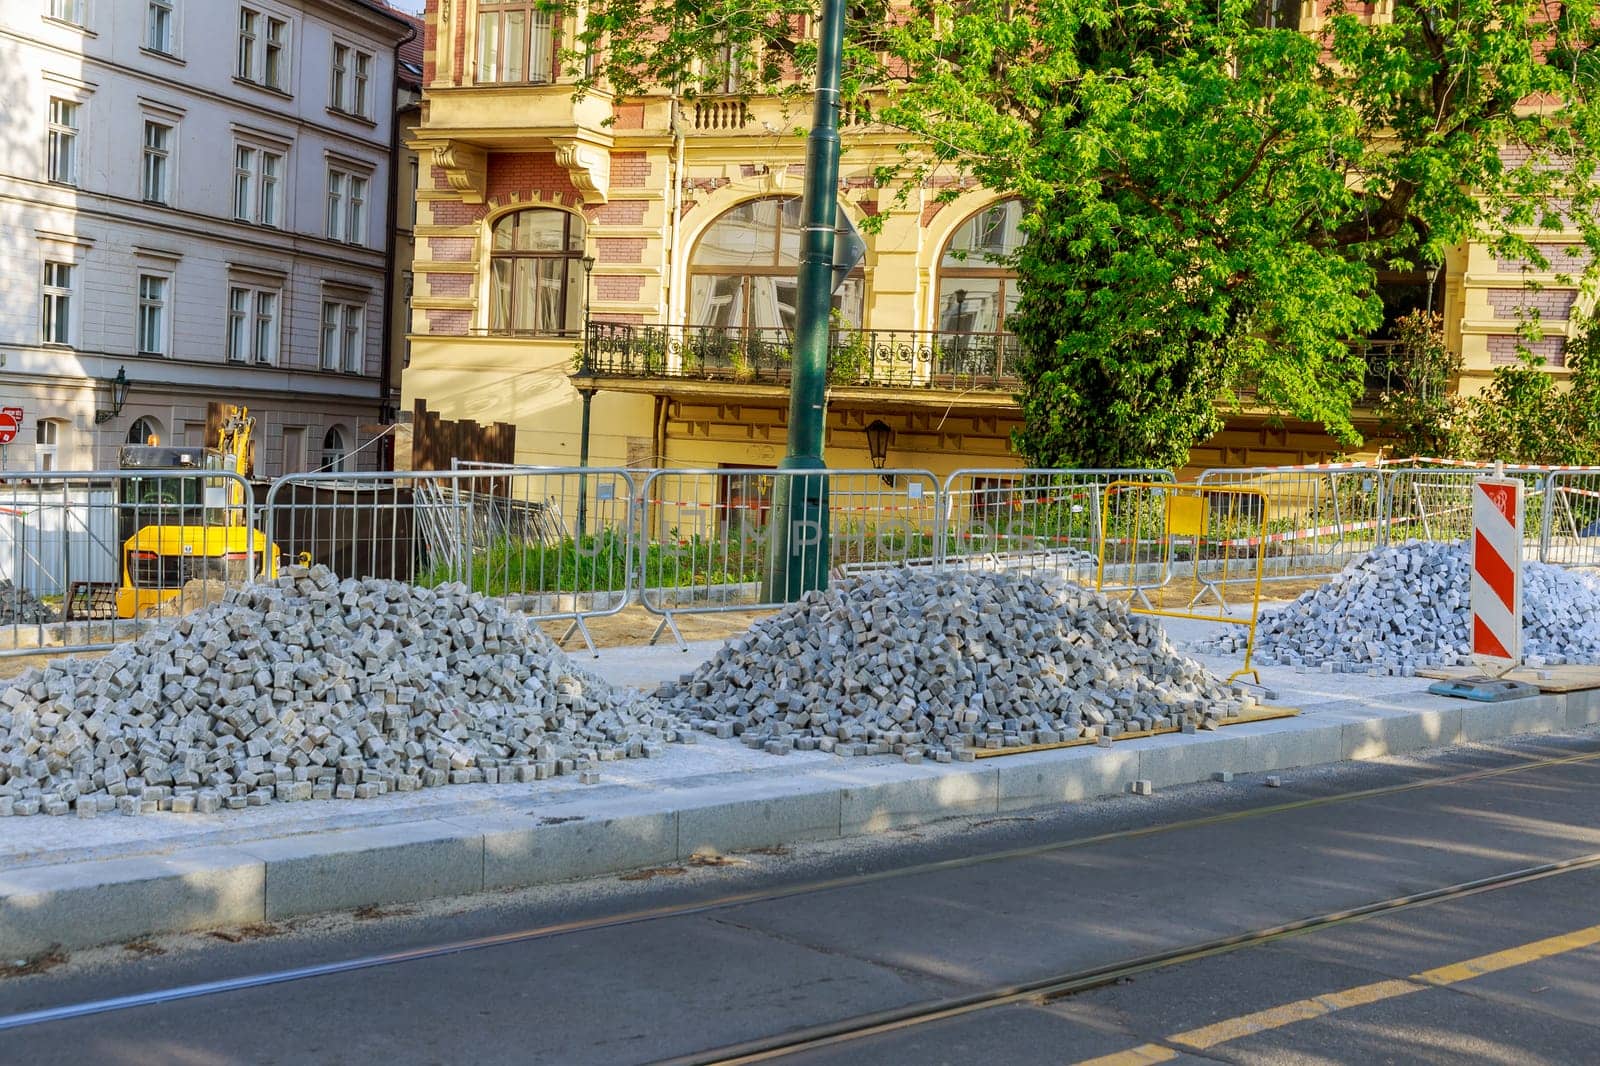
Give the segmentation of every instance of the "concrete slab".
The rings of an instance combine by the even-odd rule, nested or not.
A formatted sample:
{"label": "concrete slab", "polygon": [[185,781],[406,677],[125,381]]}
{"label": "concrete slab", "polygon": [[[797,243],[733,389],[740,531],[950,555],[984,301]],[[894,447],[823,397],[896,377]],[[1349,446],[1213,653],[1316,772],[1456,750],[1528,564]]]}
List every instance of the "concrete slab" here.
{"label": "concrete slab", "polygon": [[760,797],[680,810],[678,820],[678,858],[685,858],[698,852],[710,851],[721,853],[789,843],[833,839],[842,835],[843,793],[838,791],[817,791],[767,798]]}
{"label": "concrete slab", "polygon": [[[994,813],[998,811],[998,769],[987,766],[977,769],[958,769],[954,763],[935,767],[934,772],[908,776],[841,789],[841,831],[843,835],[866,833],[927,822],[932,811],[948,812],[939,817]],[[894,766],[882,767],[886,777]]]}
{"label": "concrete slab", "polygon": [[255,842],[240,850],[260,858],[265,868],[263,909],[267,920],[363,906],[414,901],[477,892],[483,887],[483,833],[438,820],[414,822]]}
{"label": "concrete slab", "polygon": [[678,811],[670,811],[540,825],[536,824],[485,826],[483,832],[483,888],[494,889],[554,882],[673,862],[678,856]]}
{"label": "concrete slab", "polygon": [[0,873],[0,949],[7,957],[28,956],[56,945],[75,947],[124,941],[153,932],[249,925],[264,920],[264,862],[257,856],[233,849],[205,848],[179,856],[150,856],[98,862],[37,866]]}
{"label": "concrete slab", "polygon": [[1127,782],[1144,775],[1139,773],[1140,757],[1137,750],[1125,745],[1108,749],[1086,747],[997,758],[989,764],[997,773],[997,810],[1013,811],[1087,800],[1122,793]]}

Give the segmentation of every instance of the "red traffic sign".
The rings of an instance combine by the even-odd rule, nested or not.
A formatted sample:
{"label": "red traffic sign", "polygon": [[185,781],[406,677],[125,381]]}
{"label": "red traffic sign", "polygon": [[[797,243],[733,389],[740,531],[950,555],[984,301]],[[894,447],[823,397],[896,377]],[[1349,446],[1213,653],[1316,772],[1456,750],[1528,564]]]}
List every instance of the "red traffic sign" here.
{"label": "red traffic sign", "polygon": [[0,412],[0,445],[5,445],[13,442],[18,430],[18,421],[10,413]]}
{"label": "red traffic sign", "polygon": [[11,416],[19,425],[24,419],[24,409],[19,406],[9,406],[5,407],[0,407],[0,412]]}

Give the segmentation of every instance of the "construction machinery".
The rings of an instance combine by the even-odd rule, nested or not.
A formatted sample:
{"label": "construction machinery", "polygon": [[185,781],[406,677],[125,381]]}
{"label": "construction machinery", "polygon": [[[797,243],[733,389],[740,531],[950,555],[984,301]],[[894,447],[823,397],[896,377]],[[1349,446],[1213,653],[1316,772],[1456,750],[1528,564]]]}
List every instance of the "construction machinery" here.
{"label": "construction machinery", "polygon": [[251,466],[251,439],[255,422],[246,408],[223,404],[214,447],[197,448],[162,445],[156,440],[121,447],[119,468],[129,473],[119,480],[119,534],[122,544],[122,576],[116,599],[116,614],[124,619],[141,616],[179,596],[191,581],[216,581],[235,586],[256,573],[276,576],[280,552],[267,536],[247,522],[246,486],[233,477],[195,477],[196,470],[248,476]]}

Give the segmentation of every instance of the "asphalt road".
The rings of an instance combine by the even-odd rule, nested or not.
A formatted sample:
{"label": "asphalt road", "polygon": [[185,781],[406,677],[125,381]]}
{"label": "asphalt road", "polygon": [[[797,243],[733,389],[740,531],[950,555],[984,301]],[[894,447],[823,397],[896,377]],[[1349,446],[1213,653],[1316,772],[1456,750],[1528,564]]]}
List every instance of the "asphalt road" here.
{"label": "asphalt road", "polygon": [[[0,1030],[0,1063],[213,1064],[256,1063],[635,1063],[695,1055],[859,1016],[992,991],[1600,851],[1600,756],[1600,733],[1440,752],[1425,759],[1288,773],[1276,790],[1254,777],[1007,818],[974,820],[625,879],[611,878],[509,895],[209,936],[174,937],[81,954],[39,974],[0,979],[0,1027],[16,1014],[360,958],[369,966]],[[792,1052],[784,1061],[846,1063],[1266,1062],[1279,1063],[1578,1063],[1600,1059],[1600,867],[1586,868],[1338,924],[1160,968],[1054,999],[1031,998]],[[377,957],[492,936],[507,942],[386,963]]]}

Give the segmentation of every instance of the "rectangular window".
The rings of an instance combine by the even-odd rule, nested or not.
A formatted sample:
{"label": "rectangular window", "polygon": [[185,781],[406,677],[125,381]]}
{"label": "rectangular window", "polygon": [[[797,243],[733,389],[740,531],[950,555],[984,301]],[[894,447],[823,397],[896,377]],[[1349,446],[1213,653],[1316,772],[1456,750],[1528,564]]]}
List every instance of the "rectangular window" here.
{"label": "rectangular window", "polygon": [[331,108],[352,115],[370,118],[369,101],[369,87],[372,58],[370,54],[343,44],[335,43],[333,49],[331,95]]}
{"label": "rectangular window", "polygon": [[289,27],[287,21],[242,5],[240,11],[236,74],[239,79],[266,86],[279,91],[286,91],[288,72],[288,41]]}
{"label": "rectangular window", "polygon": [[47,146],[47,177],[50,182],[73,185],[78,181],[77,142],[79,127],[79,103],[57,98],[51,98],[49,104]]}
{"label": "rectangular window", "polygon": [[46,262],[44,266],[42,313],[42,335],[44,343],[66,345],[71,343],[71,302],[73,294],[73,265],[59,262]]}
{"label": "rectangular window", "polygon": [[227,344],[227,358],[232,362],[246,362],[249,357],[249,340],[248,321],[252,295],[250,290],[236,287],[230,290],[228,337]]}
{"label": "rectangular window", "polygon": [[35,441],[36,470],[47,471],[57,469],[57,453],[59,441],[59,423],[53,420],[41,419],[36,422]]}
{"label": "rectangular window", "polygon": [[238,43],[237,76],[245,81],[257,81],[257,59],[256,58],[259,35],[260,13],[241,6]]}
{"label": "rectangular window", "polygon": [[255,295],[255,317],[252,344],[253,359],[257,364],[275,364],[277,352],[277,310],[278,298],[276,293],[258,292]]}
{"label": "rectangular window", "polygon": [[286,83],[287,65],[286,45],[287,25],[285,20],[269,17],[266,20],[267,32],[266,36],[264,69],[265,73],[265,84],[283,92]]}
{"label": "rectangular window", "polygon": [[349,373],[362,373],[364,360],[363,337],[365,306],[335,301],[325,301],[323,305],[320,359],[322,368],[329,371],[343,370]]}
{"label": "rectangular window", "polygon": [[139,301],[137,317],[137,330],[138,352],[142,355],[167,355],[166,329],[168,301],[167,297],[168,279],[159,276],[141,275],[139,279]]}
{"label": "rectangular window", "polygon": [[230,289],[227,355],[230,361],[270,365],[276,362],[278,352],[279,326],[278,316],[279,294],[275,291],[235,286]]}
{"label": "rectangular window", "polygon": [[169,55],[174,54],[173,28],[173,0],[148,0],[146,34],[146,47],[150,50]]}
{"label": "rectangular window", "polygon": [[236,219],[273,227],[281,226],[283,154],[236,144],[234,178],[234,213]]}
{"label": "rectangular window", "polygon": [[280,225],[281,205],[280,179],[282,168],[282,155],[275,153],[262,151],[261,155],[260,196],[258,220],[262,225],[276,227]]}
{"label": "rectangular window", "polygon": [[328,191],[326,229],[326,235],[330,240],[341,240],[344,229],[344,193],[346,176],[343,172],[331,169],[328,173]]}
{"label": "rectangular window", "polygon": [[329,239],[355,244],[364,244],[366,237],[365,205],[369,178],[329,168],[328,177],[328,189],[325,233]]}
{"label": "rectangular window", "polygon": [[477,49],[476,80],[481,83],[549,83],[554,77],[554,40],[551,14],[538,3],[525,0],[480,0],[477,27]]}
{"label": "rectangular window", "polygon": [[49,9],[50,17],[80,26],[85,25],[84,12],[84,0],[50,0]]}
{"label": "rectangular window", "polygon": [[333,47],[332,72],[332,82],[330,96],[333,108],[344,110],[348,91],[349,77],[349,58],[351,49],[347,46],[336,43]]}
{"label": "rectangular window", "polygon": [[254,189],[257,151],[252,148],[236,145],[234,179],[235,183],[234,202],[234,215],[236,219],[248,221],[252,218],[252,206],[254,202]]}
{"label": "rectangular window", "polygon": [[164,204],[169,203],[168,173],[173,130],[171,126],[147,120],[144,125],[144,144],[141,188],[142,198],[148,202]]}

